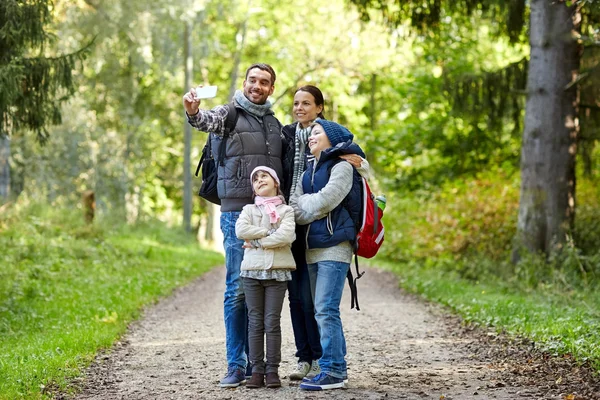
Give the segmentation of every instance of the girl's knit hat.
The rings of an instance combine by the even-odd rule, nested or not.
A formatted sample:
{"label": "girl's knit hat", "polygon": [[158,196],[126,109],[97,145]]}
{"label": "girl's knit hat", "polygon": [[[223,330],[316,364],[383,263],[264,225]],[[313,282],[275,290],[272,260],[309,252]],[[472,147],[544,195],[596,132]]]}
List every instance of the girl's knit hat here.
{"label": "girl's knit hat", "polygon": [[254,174],[259,171],[264,171],[268,173],[276,182],[279,187],[280,185],[280,181],[278,177],[276,172],[272,168],[264,166],[256,166],[258,167],[254,168],[250,175],[250,179],[252,182]]}

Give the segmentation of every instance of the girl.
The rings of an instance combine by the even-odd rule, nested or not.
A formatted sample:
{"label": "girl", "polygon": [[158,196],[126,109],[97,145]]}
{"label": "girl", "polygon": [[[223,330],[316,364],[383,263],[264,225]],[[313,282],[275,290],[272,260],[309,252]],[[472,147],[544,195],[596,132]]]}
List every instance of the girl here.
{"label": "girl", "polygon": [[[318,361],[322,353],[318,328],[315,317],[305,253],[304,226],[296,226],[296,240],[292,246],[292,252],[296,261],[296,269],[292,274],[292,280],[288,282],[288,290],[290,313],[296,347],[297,364],[289,376],[291,380],[300,380],[304,378],[312,378],[320,372]],[[323,94],[320,89],[312,85],[305,85],[295,91],[292,114],[297,122],[283,127],[285,153],[283,157],[284,185],[283,191],[285,198],[289,200],[290,194],[294,192],[307,165],[307,155],[310,155],[307,145],[311,130],[311,124],[318,118],[324,119],[323,112],[325,107]],[[349,154],[341,157],[352,163],[363,176],[368,177],[369,171],[369,165],[367,161],[357,155]]]}
{"label": "girl", "polygon": [[[291,271],[295,269],[295,262],[290,247],[295,238],[295,225],[293,209],[286,204],[280,189],[280,181],[275,171],[269,167],[259,166],[254,169],[250,175],[254,196],[254,204],[244,206],[235,227],[237,237],[244,241],[244,253],[240,276],[242,280],[248,311],[249,326],[248,330],[249,346],[249,357],[252,367],[252,378],[245,384],[249,388],[258,388],[264,386],[266,377],[266,386],[272,388],[281,386],[278,370],[281,359],[281,336],[280,319],[287,283],[292,279]],[[264,339],[266,333],[266,364],[265,362]]]}
{"label": "girl", "polygon": [[364,157],[362,150],[352,142],[353,136],[346,128],[334,122],[320,119],[315,120],[308,143],[311,154],[315,157],[308,165],[300,180],[290,202],[294,209],[297,224],[306,226],[306,258],[315,309],[315,315],[319,330],[322,353],[319,363],[321,372],[310,380],[304,379],[299,388],[307,390],[318,390],[342,388],[347,377],[346,357],[346,345],[340,315],[340,303],[346,277],[353,254],[351,242],[356,238],[356,229],[348,211],[342,203],[351,190],[357,190],[353,186],[353,168],[350,163],[340,159],[340,154],[349,153]]}

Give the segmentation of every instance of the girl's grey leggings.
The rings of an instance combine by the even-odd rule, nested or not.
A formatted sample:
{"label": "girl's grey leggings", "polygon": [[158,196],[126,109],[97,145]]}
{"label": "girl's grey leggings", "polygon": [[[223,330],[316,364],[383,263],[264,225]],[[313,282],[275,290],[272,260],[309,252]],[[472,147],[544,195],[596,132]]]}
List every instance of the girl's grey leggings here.
{"label": "girl's grey leggings", "polygon": [[[243,277],[243,284],[248,313],[249,325],[248,329],[249,355],[253,373],[264,373],[277,372],[281,361],[281,331],[280,322],[283,303],[288,283],[274,280],[260,280]],[[266,333],[266,364],[265,359],[264,341]]]}

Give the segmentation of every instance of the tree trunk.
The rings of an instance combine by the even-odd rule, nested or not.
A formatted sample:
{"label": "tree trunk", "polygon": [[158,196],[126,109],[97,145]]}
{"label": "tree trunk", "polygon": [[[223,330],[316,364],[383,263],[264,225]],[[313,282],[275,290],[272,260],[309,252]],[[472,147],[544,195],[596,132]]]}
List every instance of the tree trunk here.
{"label": "tree trunk", "polygon": [[[376,110],[377,106],[376,102],[377,86],[377,74],[373,73],[371,76],[370,99],[370,127],[371,135],[373,135],[375,131],[376,127]],[[366,153],[367,160],[374,160],[374,155],[372,151]]]}
{"label": "tree trunk", "polygon": [[[184,165],[183,172],[184,176],[183,217],[183,221],[184,227],[187,232],[191,232],[192,198],[192,191],[191,162],[191,127],[185,120],[184,125]],[[184,32],[184,60],[185,64],[184,85],[184,91],[188,91],[191,86],[192,76],[192,69],[193,61],[191,49],[191,31],[189,22],[186,22]]]}
{"label": "tree trunk", "polygon": [[573,7],[567,7],[564,2],[551,2],[547,0],[532,0],[530,4],[531,9],[530,26],[530,41],[531,51],[528,75],[525,123],[521,157],[521,185],[518,221],[518,240],[514,255],[518,258],[518,252],[522,247],[531,252],[542,252],[549,254],[560,247],[573,224],[575,205],[575,161],[578,126],[578,93],[575,85],[569,85],[577,76],[580,59],[580,50],[572,34],[577,27],[579,15]]}
{"label": "tree trunk", "polygon": [[[239,72],[239,65],[240,67],[242,53],[244,49],[245,41],[247,34],[247,26],[248,18],[247,16],[241,24],[241,27],[237,29],[235,36],[236,44],[236,50],[234,56],[233,64],[231,72],[230,81],[230,86],[228,94],[228,101],[232,100],[238,85],[237,81]],[[250,6],[250,2],[248,2],[248,9]]]}
{"label": "tree trunk", "polygon": [[10,166],[9,162],[11,150],[10,147],[10,139],[8,136],[0,135],[0,202],[6,202],[10,193]]}

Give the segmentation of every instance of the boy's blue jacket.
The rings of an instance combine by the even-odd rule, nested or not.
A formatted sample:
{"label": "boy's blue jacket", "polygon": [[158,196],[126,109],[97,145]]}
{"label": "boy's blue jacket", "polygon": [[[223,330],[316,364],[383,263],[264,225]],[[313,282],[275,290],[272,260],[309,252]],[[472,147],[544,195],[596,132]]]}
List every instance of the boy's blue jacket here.
{"label": "boy's blue jacket", "polygon": [[[312,222],[307,228],[306,236],[307,248],[326,248],[335,246],[345,241],[349,241],[354,245],[357,233],[357,223],[360,223],[362,203],[361,196],[362,196],[361,179],[359,173],[354,169],[353,185],[349,193],[344,200],[333,209],[326,217]],[[342,161],[339,156],[345,154],[357,154],[365,159],[365,154],[357,144],[347,141],[325,150],[321,153],[319,161],[315,160],[309,163],[302,179],[302,188],[304,193],[316,193],[327,185],[333,166]]]}

